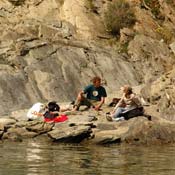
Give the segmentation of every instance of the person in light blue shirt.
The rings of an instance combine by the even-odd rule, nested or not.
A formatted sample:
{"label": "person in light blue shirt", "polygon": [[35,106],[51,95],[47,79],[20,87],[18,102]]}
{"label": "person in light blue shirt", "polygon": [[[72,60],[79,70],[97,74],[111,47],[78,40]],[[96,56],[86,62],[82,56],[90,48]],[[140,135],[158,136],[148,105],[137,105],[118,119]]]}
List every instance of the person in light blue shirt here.
{"label": "person in light blue shirt", "polygon": [[107,94],[105,89],[102,85],[101,87],[101,78],[99,77],[94,77],[92,81],[94,83],[85,87],[83,91],[82,91],[78,94],[73,110],[75,111],[80,109],[78,108],[82,105],[84,105],[88,107],[88,108],[92,107],[96,110],[98,111],[104,103],[107,96]]}

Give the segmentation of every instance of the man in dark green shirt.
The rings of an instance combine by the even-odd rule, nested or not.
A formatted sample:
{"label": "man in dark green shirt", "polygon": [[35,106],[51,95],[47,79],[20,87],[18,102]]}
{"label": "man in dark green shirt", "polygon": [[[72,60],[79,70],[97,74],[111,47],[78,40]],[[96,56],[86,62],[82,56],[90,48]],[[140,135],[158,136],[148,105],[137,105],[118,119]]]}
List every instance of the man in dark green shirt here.
{"label": "man in dark green shirt", "polygon": [[99,77],[94,77],[92,81],[93,81],[93,84],[91,84],[85,87],[85,89],[79,93],[77,99],[75,103],[73,111],[74,110],[78,110],[81,105],[84,105],[88,107],[88,108],[92,107],[96,110],[99,110],[105,101],[105,99],[107,96],[107,94],[105,89],[102,85],[101,87],[101,78]]}

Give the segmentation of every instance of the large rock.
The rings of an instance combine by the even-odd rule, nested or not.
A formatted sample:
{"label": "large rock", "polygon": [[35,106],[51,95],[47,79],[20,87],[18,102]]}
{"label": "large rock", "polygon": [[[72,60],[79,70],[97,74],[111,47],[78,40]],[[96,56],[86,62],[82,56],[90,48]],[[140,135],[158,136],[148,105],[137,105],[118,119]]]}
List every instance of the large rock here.
{"label": "large rock", "polygon": [[17,121],[27,121],[28,120],[27,115],[27,113],[29,109],[22,109],[24,110],[20,110],[11,112],[10,116],[9,117],[16,120]]}
{"label": "large rock", "polygon": [[153,118],[152,122],[143,117],[137,117],[126,121],[114,122],[109,122],[102,125],[104,126],[97,124],[97,128],[93,129],[94,134],[94,138],[88,143],[93,144],[108,144],[115,143],[126,144],[124,143],[131,144],[139,144],[143,145],[148,144],[148,145],[153,144],[153,145],[165,143],[174,143],[175,139],[174,133],[175,131],[174,127],[175,123],[173,122],[169,122],[166,120],[162,121],[162,120],[157,118],[157,119],[153,117]]}
{"label": "large rock", "polygon": [[22,141],[24,139],[36,137],[38,134],[36,132],[32,132],[28,131],[24,128],[15,128],[11,127],[13,128],[8,129],[8,131],[3,134],[2,139],[6,139],[14,141]]}
{"label": "large rock", "polygon": [[0,123],[2,128],[3,128],[2,125],[6,126],[7,125],[11,125],[16,123],[16,120],[7,118],[0,118]]}
{"label": "large rock", "polygon": [[90,135],[92,131],[91,132],[91,128],[90,126],[86,126],[80,125],[78,126],[74,126],[67,128],[66,126],[63,130],[63,127],[60,131],[60,128],[54,129],[55,130],[51,131],[48,133],[49,137],[51,137],[54,141],[61,142],[70,142],[79,143],[85,139],[87,139],[92,135]]}
{"label": "large rock", "polygon": [[107,123],[103,125],[106,127],[104,128],[99,128],[99,124],[97,127],[97,129],[94,134],[94,138],[90,141],[93,143],[98,144],[108,144],[117,143],[121,143],[122,141],[121,139],[123,134],[124,134],[128,131],[129,127],[123,126],[125,127],[119,127],[115,126],[117,125],[116,123],[112,123],[112,125],[110,122],[110,127],[109,129],[109,124]]}
{"label": "large rock", "polygon": [[34,120],[36,121],[31,121],[26,123],[25,126],[25,128],[29,131],[31,131],[37,133],[38,135],[41,134],[46,133],[52,130],[52,129],[54,125],[54,123],[46,123],[42,121],[40,121]]}
{"label": "large rock", "polygon": [[150,122],[144,119],[144,120],[140,118],[138,121],[136,118],[129,121],[130,123],[130,127],[127,133],[124,134],[122,140],[127,143],[144,144],[149,144],[147,145],[153,144],[172,143],[175,141],[175,134],[174,123],[166,123]]}

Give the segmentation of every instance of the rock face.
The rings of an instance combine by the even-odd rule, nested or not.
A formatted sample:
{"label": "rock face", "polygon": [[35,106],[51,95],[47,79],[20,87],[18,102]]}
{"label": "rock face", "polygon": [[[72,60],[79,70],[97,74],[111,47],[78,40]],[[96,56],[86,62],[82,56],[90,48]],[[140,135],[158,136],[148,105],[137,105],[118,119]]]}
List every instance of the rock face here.
{"label": "rock face", "polygon": [[172,69],[174,70],[168,72],[164,75],[163,75],[155,81],[152,83],[146,84],[142,91],[143,96],[147,97],[149,101],[153,104],[157,105],[156,109],[159,113],[160,111],[161,117],[162,117],[168,120],[173,121],[175,120],[174,109],[175,111],[175,105],[174,107],[175,102],[175,98],[174,94],[175,90],[175,69]]}
{"label": "rock face", "polygon": [[143,87],[141,94],[151,105],[155,105],[158,112],[168,120],[174,120],[174,115],[172,114],[174,110],[174,69],[174,43],[175,39],[174,32],[175,19],[174,18],[175,11],[174,2],[158,0],[156,6],[145,1],[137,0],[127,0],[134,9],[137,23],[131,28],[127,28],[121,29],[120,41],[113,41],[115,36],[111,36],[105,31],[104,20],[104,16],[107,5],[112,2],[108,0],[101,1],[73,0],[32,0],[28,1],[22,0],[1,0],[0,5],[0,65],[0,96],[1,100],[0,111],[1,116],[16,110],[29,108],[33,103],[54,100],[61,102],[74,100],[76,95],[85,85],[89,84],[92,77],[96,75],[101,76],[108,93],[108,98],[116,93],[120,86],[127,84]]}
{"label": "rock face", "polygon": [[132,61],[135,66],[136,69],[138,74],[142,77],[144,73],[144,78],[143,82],[146,83],[154,80],[160,76],[162,74],[167,71],[172,69],[174,64],[174,60],[168,47],[165,43],[147,36],[143,35],[137,35],[129,44],[128,48],[128,52],[130,56],[130,60]]}
{"label": "rock face", "polygon": [[[2,97],[1,105],[0,109],[1,113],[15,110],[15,109],[26,108],[34,102],[51,100],[64,101],[69,101],[73,100],[82,87],[88,84],[94,75],[99,75],[108,83],[106,88],[109,92],[120,87],[121,85],[129,83],[138,85],[135,72],[132,66],[119,55],[100,48],[89,48],[89,46],[83,47],[76,46],[76,43],[72,43],[72,46],[68,46],[63,44],[51,44],[47,42],[43,42],[36,40],[30,42],[26,42],[27,46],[20,52],[28,51],[22,56],[17,56],[13,58],[8,57],[12,65],[1,65],[1,69],[5,69],[1,73],[0,83],[1,82],[0,93]],[[119,68],[124,71],[122,73]],[[98,49],[98,52],[94,50]]]}
{"label": "rock face", "polygon": [[[5,20],[2,27],[9,27],[5,32],[4,29],[1,37],[2,41],[0,46],[1,64],[0,66],[1,70],[1,76],[0,80],[1,84],[0,89],[1,102],[0,113],[5,114],[16,109],[20,109],[28,107],[35,102],[40,101],[48,101],[52,100],[61,101],[69,101],[73,100],[79,91],[90,82],[91,78],[95,75],[101,76],[104,82],[107,82],[107,89],[109,93],[125,84],[129,83],[137,86],[138,82],[137,77],[132,65],[127,62],[124,57],[107,48],[102,48],[90,41],[81,41],[74,38],[75,26],[67,21],[65,22],[55,18],[51,20],[46,14],[42,14],[42,21],[35,13],[36,9],[40,10],[48,4],[44,13],[50,13],[51,9],[55,11],[56,2],[41,1],[37,6],[34,2],[30,4],[24,4],[24,6],[17,6],[12,10],[13,6],[9,4],[3,4],[6,10],[4,16],[1,20]],[[16,13],[19,18],[12,22],[13,16],[10,14]],[[23,11],[27,10],[27,14],[20,16]],[[12,9],[11,13],[7,11]],[[29,8],[25,8],[25,6],[29,6]]]}
{"label": "rock face", "polygon": [[[64,2],[61,8],[60,13],[61,19],[70,22],[75,28],[76,26],[76,37],[86,39],[93,39],[97,37],[99,35],[104,34],[104,25],[101,20],[100,16],[98,15],[98,11],[99,9],[103,9],[103,3],[99,1],[100,2],[96,1],[92,2],[85,0],[81,1],[77,0],[72,1],[68,0],[64,0]],[[90,13],[90,11],[94,11],[97,13]]]}

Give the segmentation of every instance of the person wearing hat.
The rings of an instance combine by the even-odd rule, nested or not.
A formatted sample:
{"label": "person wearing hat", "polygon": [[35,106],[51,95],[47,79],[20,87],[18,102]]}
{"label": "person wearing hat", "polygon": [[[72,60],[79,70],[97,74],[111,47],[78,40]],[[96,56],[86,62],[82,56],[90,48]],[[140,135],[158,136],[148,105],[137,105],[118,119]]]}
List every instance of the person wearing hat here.
{"label": "person wearing hat", "polygon": [[128,85],[126,85],[121,88],[122,92],[123,90],[123,95],[119,102],[116,105],[112,111],[111,113],[110,111],[110,115],[108,115],[107,119],[113,121],[111,120],[116,121],[117,121],[122,117],[122,113],[128,111],[138,108],[142,106],[140,101],[136,94],[134,92],[133,94],[132,88]]}

